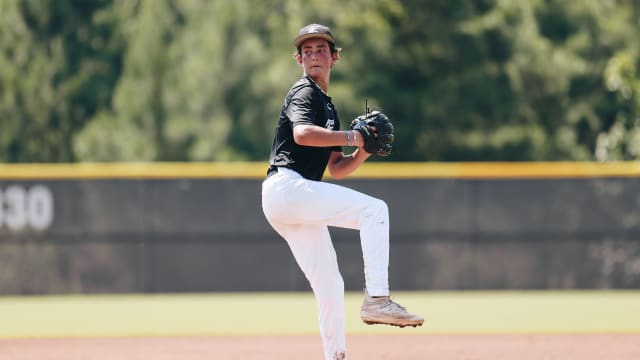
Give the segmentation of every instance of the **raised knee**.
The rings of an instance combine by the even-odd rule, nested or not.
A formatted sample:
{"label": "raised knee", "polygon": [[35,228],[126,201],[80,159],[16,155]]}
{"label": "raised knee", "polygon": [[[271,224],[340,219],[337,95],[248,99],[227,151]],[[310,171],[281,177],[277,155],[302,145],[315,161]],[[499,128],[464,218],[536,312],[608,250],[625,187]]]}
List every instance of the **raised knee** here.
{"label": "raised knee", "polygon": [[388,207],[385,201],[378,199],[373,199],[363,212],[361,218],[361,222],[371,221],[375,219],[379,221],[387,221],[389,212]]}
{"label": "raised knee", "polygon": [[386,214],[389,212],[387,203],[385,201],[378,199],[376,199],[375,204],[375,208],[379,210],[378,211],[383,213]]}

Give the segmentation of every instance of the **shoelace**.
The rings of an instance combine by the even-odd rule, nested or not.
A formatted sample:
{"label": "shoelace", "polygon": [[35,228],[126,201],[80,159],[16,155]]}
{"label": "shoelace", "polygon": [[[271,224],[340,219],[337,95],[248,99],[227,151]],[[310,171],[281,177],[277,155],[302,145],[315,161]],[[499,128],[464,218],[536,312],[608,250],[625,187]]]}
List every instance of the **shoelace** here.
{"label": "shoelace", "polygon": [[402,312],[406,312],[406,308],[393,301],[389,298],[388,302],[381,306],[383,308],[389,308],[390,312],[391,311],[395,308],[397,308],[401,310]]}

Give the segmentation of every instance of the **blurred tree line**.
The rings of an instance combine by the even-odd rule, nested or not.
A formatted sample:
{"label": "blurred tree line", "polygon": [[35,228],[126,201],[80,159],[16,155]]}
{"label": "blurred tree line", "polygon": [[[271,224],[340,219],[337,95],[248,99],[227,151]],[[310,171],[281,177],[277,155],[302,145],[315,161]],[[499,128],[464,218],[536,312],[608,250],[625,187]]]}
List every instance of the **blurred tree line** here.
{"label": "blurred tree line", "polygon": [[364,110],[364,101],[383,110],[396,122],[397,140],[391,161],[453,161],[624,160],[640,158],[640,0],[565,1],[561,0],[349,0],[13,0],[0,0],[0,162],[151,161],[206,161],[267,160],[277,115],[288,88],[302,73],[294,60],[292,41],[299,28],[312,21],[329,25],[343,50],[340,63],[334,68],[330,92],[345,124]]}

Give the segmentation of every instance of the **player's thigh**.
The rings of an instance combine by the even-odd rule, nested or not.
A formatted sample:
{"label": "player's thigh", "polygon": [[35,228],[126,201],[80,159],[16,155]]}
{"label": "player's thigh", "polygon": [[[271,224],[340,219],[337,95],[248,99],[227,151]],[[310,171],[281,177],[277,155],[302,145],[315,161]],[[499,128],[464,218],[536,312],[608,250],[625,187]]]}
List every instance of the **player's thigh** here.
{"label": "player's thigh", "polygon": [[331,183],[312,181],[307,181],[305,186],[294,189],[291,194],[291,199],[295,210],[291,213],[289,218],[292,223],[300,223],[330,225],[352,228],[356,229],[361,215],[366,209],[375,206],[387,206],[382,201],[371,196],[346,187]]}

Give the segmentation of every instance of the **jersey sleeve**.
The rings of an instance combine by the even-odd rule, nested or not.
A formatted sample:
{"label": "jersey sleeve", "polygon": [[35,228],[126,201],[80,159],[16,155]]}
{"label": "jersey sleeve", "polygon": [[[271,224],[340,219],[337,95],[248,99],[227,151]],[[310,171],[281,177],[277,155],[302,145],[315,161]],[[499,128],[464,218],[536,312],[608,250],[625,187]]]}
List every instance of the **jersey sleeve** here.
{"label": "jersey sleeve", "polygon": [[310,87],[305,87],[296,92],[292,97],[286,110],[286,115],[292,123],[293,126],[304,124],[307,125],[315,125],[313,120],[317,117],[313,96],[314,96],[314,90]]}

